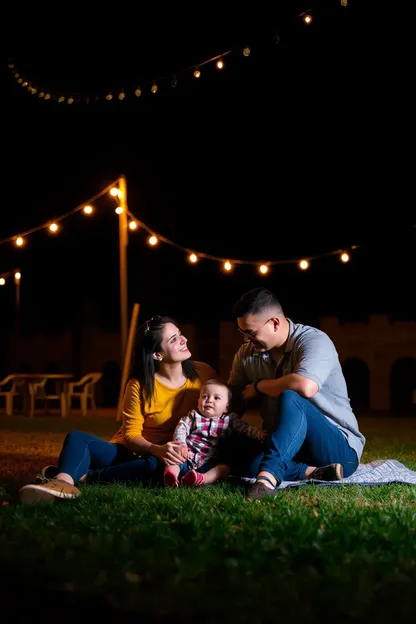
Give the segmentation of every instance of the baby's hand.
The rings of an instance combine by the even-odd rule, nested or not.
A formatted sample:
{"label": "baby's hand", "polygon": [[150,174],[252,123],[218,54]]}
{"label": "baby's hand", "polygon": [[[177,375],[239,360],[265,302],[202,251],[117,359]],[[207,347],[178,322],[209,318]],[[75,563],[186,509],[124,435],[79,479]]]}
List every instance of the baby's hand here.
{"label": "baby's hand", "polygon": [[180,448],[180,452],[185,460],[188,458],[188,450],[187,446],[181,446]]}

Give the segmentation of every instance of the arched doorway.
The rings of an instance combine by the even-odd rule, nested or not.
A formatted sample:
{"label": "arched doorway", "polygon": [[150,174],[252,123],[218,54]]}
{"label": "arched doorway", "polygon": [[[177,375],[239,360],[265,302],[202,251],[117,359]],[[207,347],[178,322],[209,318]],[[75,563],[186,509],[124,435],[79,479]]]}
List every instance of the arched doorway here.
{"label": "arched doorway", "polygon": [[397,359],[393,365],[390,372],[390,401],[392,409],[411,410],[416,411],[416,406],[413,402],[413,392],[416,391],[416,358],[408,357]]}
{"label": "arched doorway", "polygon": [[370,375],[368,366],[364,361],[358,358],[348,358],[342,365],[343,372],[346,380],[348,393],[353,411],[354,410],[361,410],[369,408],[370,400]]}

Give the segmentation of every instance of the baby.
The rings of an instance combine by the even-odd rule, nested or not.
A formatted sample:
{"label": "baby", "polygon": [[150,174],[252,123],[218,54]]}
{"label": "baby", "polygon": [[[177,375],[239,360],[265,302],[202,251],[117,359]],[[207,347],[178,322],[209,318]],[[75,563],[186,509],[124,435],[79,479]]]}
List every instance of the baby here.
{"label": "baby", "polygon": [[228,413],[231,396],[231,389],[221,380],[213,379],[206,382],[201,390],[198,402],[198,409],[192,410],[180,420],[174,431],[173,440],[182,444],[182,454],[186,460],[182,465],[166,466],[164,473],[164,484],[171,487],[178,487],[180,475],[182,485],[189,486],[198,486],[213,483],[226,478],[229,473],[229,467],[225,464],[221,463],[218,454],[218,444],[220,439],[228,436],[234,433],[263,441],[267,438],[267,433],[241,420],[237,415]]}

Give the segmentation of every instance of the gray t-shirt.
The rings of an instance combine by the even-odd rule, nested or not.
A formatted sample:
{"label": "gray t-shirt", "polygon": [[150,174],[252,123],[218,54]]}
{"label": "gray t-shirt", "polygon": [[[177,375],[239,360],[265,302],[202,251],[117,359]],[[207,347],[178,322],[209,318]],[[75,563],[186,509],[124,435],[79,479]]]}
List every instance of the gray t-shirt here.
{"label": "gray t-shirt", "polygon": [[[309,400],[334,424],[343,432],[351,448],[355,450],[359,460],[366,440],[359,430],[357,420],[351,408],[345,380],[335,346],[327,334],[315,328],[295,323],[288,319],[290,328],[288,338],[281,361],[276,366],[268,352],[257,353],[250,342],[243,344],[235,355],[228,383],[238,392],[242,392],[245,386],[259,379],[270,379],[294,373],[304,376],[316,382],[319,390],[315,396]],[[277,398],[262,396],[261,415],[264,421],[264,429],[269,430],[275,416]]]}

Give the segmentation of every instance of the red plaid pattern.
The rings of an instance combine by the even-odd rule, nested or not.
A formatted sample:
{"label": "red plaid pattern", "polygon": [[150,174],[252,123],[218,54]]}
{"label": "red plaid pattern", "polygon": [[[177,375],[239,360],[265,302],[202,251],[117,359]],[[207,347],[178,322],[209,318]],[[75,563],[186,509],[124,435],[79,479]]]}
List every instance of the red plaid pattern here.
{"label": "red plaid pattern", "polygon": [[191,410],[188,415],[180,420],[175,430],[173,440],[179,442],[188,448],[188,459],[194,468],[198,468],[215,455],[218,444],[218,440],[234,433],[247,436],[255,439],[264,440],[268,434],[243,421],[235,414],[226,414],[219,418],[208,418],[203,416],[196,410]]}

